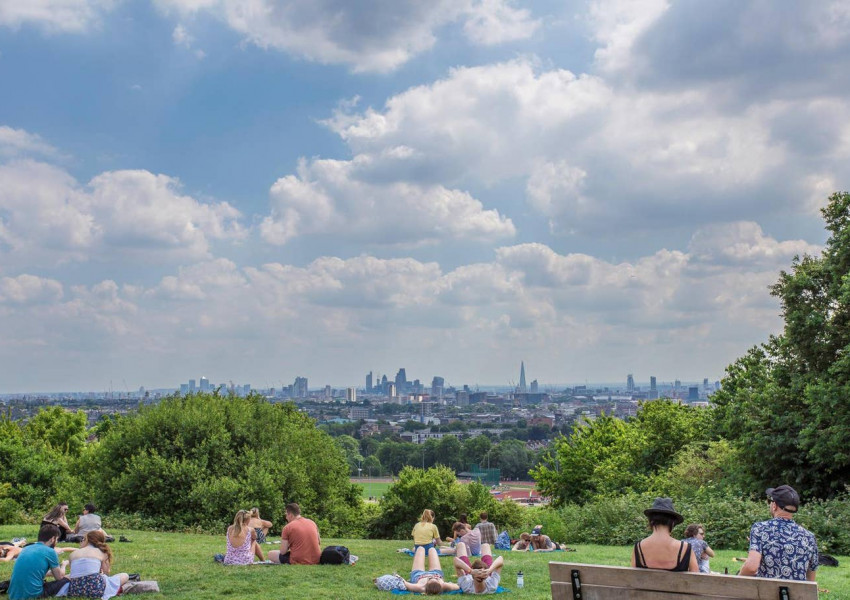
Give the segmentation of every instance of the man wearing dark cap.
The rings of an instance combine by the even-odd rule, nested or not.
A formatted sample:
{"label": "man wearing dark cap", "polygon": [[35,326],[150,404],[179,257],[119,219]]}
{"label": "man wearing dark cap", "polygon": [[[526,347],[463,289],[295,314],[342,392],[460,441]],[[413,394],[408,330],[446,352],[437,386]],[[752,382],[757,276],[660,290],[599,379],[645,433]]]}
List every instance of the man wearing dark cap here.
{"label": "man wearing dark cap", "polygon": [[818,564],[818,553],[816,541],[813,534],[792,520],[799,507],[800,501],[798,493],[788,484],[766,490],[771,516],[770,520],[756,523],[751,527],[748,558],[740,571],[740,575],[793,580],[805,580],[814,581]]}

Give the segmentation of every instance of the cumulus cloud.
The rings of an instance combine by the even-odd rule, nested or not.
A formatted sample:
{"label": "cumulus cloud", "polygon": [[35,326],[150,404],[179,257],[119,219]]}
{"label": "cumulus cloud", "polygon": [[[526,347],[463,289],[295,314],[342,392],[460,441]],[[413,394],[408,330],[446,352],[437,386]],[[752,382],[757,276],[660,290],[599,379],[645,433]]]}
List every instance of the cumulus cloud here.
{"label": "cumulus cloud", "polygon": [[0,126],[0,158],[8,158],[23,155],[35,155],[55,156],[58,154],[57,150],[39,136],[28,132],[22,129],[16,129],[6,126]]}
{"label": "cumulus cloud", "polygon": [[239,223],[240,212],[226,203],[205,203],[180,193],[179,180],[145,171],[115,171],[102,173],[83,186],[61,168],[31,159],[19,159],[0,165],[0,256],[4,256],[7,269],[13,257],[17,266],[39,264],[51,265],[71,260],[108,260],[118,255],[130,259],[171,258],[198,258],[207,255],[211,240],[238,238],[245,234]]}
{"label": "cumulus cloud", "polygon": [[404,182],[370,181],[361,177],[371,169],[371,158],[364,156],[352,161],[323,160],[301,161],[297,174],[281,178],[271,188],[271,213],[261,224],[262,237],[269,243],[282,245],[297,235],[326,234],[367,243],[413,245],[445,239],[495,239],[514,236],[515,228],[511,221],[494,210],[486,210],[480,201],[465,192],[434,184],[426,185]]}
{"label": "cumulus cloud", "polygon": [[344,0],[317,0],[310,2],[291,0],[253,0],[247,3],[242,0],[155,0],[164,11],[188,15],[202,11],[212,13],[251,42],[261,47],[278,49],[321,63],[350,65],[354,71],[390,71],[434,46],[438,30],[455,22],[463,23],[468,39],[474,43],[488,45],[528,38],[540,26],[527,9],[514,8],[512,0],[436,0],[429,2],[410,0],[351,2]]}
{"label": "cumulus cloud", "polygon": [[17,29],[24,25],[36,25],[49,32],[81,33],[99,24],[102,15],[112,9],[115,4],[115,0],[0,0],[0,25]]}
{"label": "cumulus cloud", "polygon": [[49,303],[59,301],[63,295],[63,285],[58,281],[27,274],[23,274],[13,278],[7,277],[0,278],[0,303],[17,304],[23,305],[28,304]]}

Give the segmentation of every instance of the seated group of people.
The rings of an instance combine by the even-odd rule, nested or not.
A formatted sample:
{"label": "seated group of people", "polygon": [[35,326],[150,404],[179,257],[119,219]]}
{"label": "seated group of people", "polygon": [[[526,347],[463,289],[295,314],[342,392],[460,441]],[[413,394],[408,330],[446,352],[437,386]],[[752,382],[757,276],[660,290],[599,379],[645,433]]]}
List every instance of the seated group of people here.
{"label": "seated group of people", "polygon": [[279,549],[270,551],[266,560],[260,546],[265,540],[272,522],[261,519],[257,507],[250,511],[240,510],[236,513],[232,525],[228,527],[226,538],[226,553],[222,562],[227,565],[248,565],[253,563],[255,559],[281,564],[300,564],[309,565],[318,564],[321,556],[321,539],[315,522],[301,515],[300,506],[296,503],[290,503],[285,506],[287,525],[282,529]]}
{"label": "seated group of people", "polygon": [[[739,575],[805,581],[814,581],[819,563],[818,547],[814,535],[793,520],[799,508],[801,498],[791,486],[782,485],[775,488],[768,488],[766,492],[771,519],[754,523],[750,531],[748,556]],[[651,535],[635,544],[631,561],[632,567],[673,571],[710,572],[708,561],[715,554],[705,541],[705,531],[701,524],[693,524],[685,530],[686,539],[680,541],[672,536],[673,529],[684,520],[682,515],[676,511],[670,498],[656,498],[652,506],[644,511],[652,531]]]}
{"label": "seated group of people", "polygon": [[69,507],[67,503],[62,502],[55,505],[42,520],[41,525],[51,524],[60,529],[60,542],[66,542],[79,543],[89,531],[102,531],[107,542],[111,542],[115,539],[103,531],[101,517],[96,514],[96,507],[90,503],[85,505],[83,512],[77,520],[75,526],[71,528],[66,518]]}
{"label": "seated group of people", "polygon": [[[127,573],[110,574],[113,558],[112,552],[107,543],[105,533],[100,529],[87,531],[81,539],[79,548],[57,548],[56,544],[61,536],[61,529],[52,523],[41,524],[36,542],[18,549],[7,593],[10,600],[25,600],[42,597],[65,596],[108,599],[119,594],[122,586],[131,578]],[[59,555],[65,552],[71,552],[69,559],[60,562]],[[45,583],[44,578],[49,573],[54,580]]]}

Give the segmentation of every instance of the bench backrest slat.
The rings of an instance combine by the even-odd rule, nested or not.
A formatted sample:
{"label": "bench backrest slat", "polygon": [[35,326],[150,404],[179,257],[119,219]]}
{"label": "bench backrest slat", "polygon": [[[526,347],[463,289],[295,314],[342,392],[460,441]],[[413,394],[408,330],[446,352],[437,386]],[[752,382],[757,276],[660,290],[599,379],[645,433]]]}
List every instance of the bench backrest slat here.
{"label": "bench backrest slat", "polygon": [[651,598],[662,600],[779,600],[779,589],[783,586],[788,588],[790,600],[817,600],[817,583],[690,573],[675,573],[664,571],[572,563],[549,562],[553,600],[573,600],[571,573],[573,569],[579,570],[582,587],[582,600],[647,600]]}

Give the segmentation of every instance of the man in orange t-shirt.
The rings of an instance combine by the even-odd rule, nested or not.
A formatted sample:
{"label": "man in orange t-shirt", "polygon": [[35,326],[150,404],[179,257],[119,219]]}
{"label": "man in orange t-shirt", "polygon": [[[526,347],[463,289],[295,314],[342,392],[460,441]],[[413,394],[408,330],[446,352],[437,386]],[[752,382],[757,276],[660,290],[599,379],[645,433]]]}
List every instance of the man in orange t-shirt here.
{"label": "man in orange t-shirt", "polygon": [[287,524],[282,531],[281,536],[280,551],[270,551],[268,557],[271,561],[283,564],[293,564],[314,565],[318,564],[321,555],[320,538],[317,526],[314,521],[301,516],[299,504],[291,503],[285,506]]}

